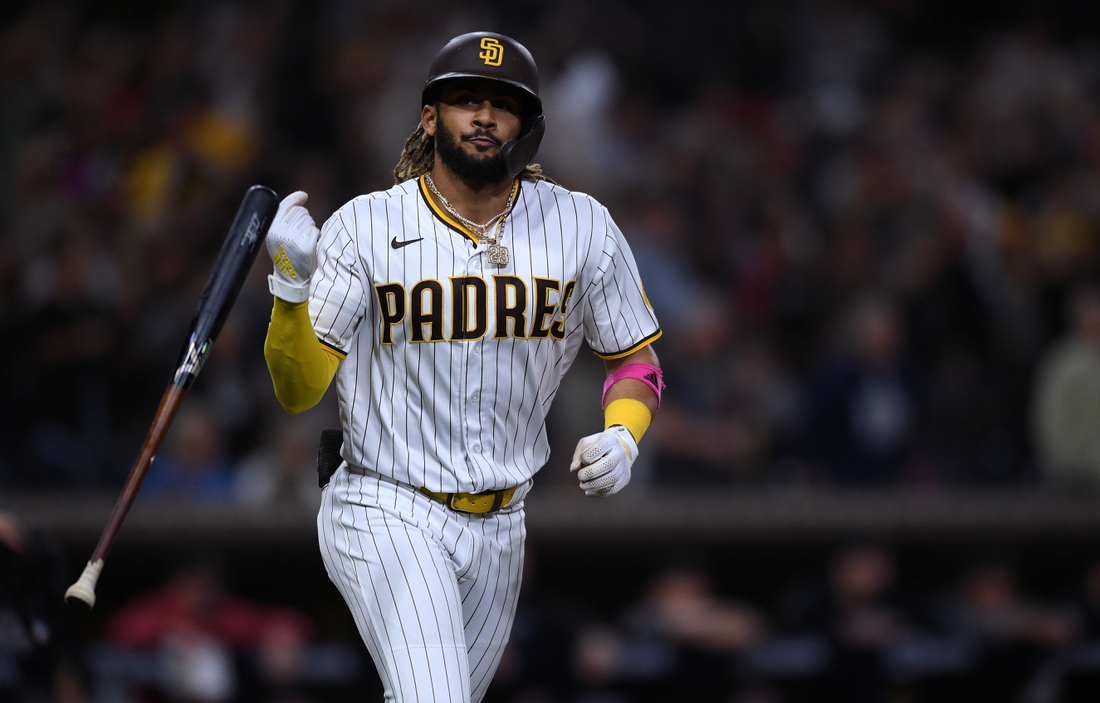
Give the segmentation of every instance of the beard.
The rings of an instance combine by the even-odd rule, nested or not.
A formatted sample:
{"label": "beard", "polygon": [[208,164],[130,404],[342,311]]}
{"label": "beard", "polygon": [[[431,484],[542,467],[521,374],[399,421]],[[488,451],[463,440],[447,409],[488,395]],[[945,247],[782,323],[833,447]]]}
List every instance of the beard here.
{"label": "beard", "polygon": [[[507,170],[498,150],[495,156],[471,155],[462,149],[460,139],[447,129],[440,119],[435,137],[435,146],[443,164],[463,180],[490,183],[497,183],[507,178]],[[480,135],[476,132],[470,136]]]}

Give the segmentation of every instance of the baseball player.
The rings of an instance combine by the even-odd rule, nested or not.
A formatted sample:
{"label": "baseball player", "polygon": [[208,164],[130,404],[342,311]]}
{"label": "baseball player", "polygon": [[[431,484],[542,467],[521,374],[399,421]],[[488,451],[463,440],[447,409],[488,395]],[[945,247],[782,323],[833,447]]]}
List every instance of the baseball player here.
{"label": "baseball player", "polygon": [[545,129],[535,63],[524,46],[500,34],[478,32],[453,38],[436,56],[423,90],[421,121],[396,165],[394,188],[357,197],[336,211],[318,232],[301,191],[286,196],[266,240],[276,268],[269,279],[275,302],[264,351],[277,396],[287,410],[297,413],[316,404],[335,377],[343,429],[342,462],[323,489],[318,521],[319,540],[328,575],[342,593],[379,671],[389,701],[480,702],[501,657],[515,613],[523,559],[525,495],[550,454],[543,420],[583,339],[606,361],[605,430],[579,440],[571,465],[586,495],[604,497],[617,493],[628,483],[640,440],[659,404],[661,372],[650,344],[661,335],[627,244],[604,207],[590,197],[555,185],[532,163]]}

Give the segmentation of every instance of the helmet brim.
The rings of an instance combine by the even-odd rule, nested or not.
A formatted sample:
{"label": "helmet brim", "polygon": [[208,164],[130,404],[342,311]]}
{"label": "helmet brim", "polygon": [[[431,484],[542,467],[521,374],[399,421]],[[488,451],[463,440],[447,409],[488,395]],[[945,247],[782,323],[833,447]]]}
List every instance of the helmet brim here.
{"label": "helmet brim", "polygon": [[524,103],[525,112],[524,119],[529,119],[543,114],[543,108],[540,98],[526,86],[516,81],[495,77],[488,77],[483,74],[467,72],[451,72],[435,77],[425,85],[422,91],[422,105],[434,105],[438,100],[439,94],[446,82],[458,79],[474,79],[501,83],[513,88]]}

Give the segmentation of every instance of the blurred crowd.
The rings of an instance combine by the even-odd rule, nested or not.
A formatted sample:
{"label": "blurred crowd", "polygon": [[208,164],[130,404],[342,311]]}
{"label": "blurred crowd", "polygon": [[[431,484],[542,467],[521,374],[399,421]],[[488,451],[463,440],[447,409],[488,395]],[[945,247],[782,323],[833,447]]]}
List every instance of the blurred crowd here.
{"label": "blurred crowd", "polygon": [[[657,345],[669,390],[644,450],[638,484],[773,482],[870,483],[1051,482],[1076,488],[1100,484],[1100,290],[1095,282],[1100,262],[1100,53],[1056,12],[935,33],[939,3],[828,0],[706,5],[670,16],[660,3],[453,4],[433,0],[368,2],[214,1],[151,6],[70,2],[15,3],[0,13],[0,328],[10,341],[0,354],[0,486],[110,486],[122,483],[167,381],[214,258],[244,189],[253,183],[307,191],[318,222],[352,196],[392,185],[391,170],[419,115],[418,94],[430,59],[449,36],[475,28],[500,28],[527,44],[539,62],[549,130],[539,158],[550,176],[607,204],[632,246],[665,335]],[[270,309],[264,260],[257,264],[150,480],[149,489],[255,501],[300,491],[296,456],[308,461],[319,429],[338,423],[331,397],[305,421],[287,423],[274,400],[260,351]],[[547,474],[560,480],[574,441],[599,423],[599,362],[583,352],[548,419],[554,451]]]}
{"label": "blurred crowd", "polygon": [[[538,548],[529,553],[512,636],[484,703],[956,703],[1083,703],[1100,699],[1100,561],[1076,563],[1054,575],[1023,566],[1015,553],[995,548],[970,554],[937,553],[934,568],[886,543],[823,544],[819,555],[766,573],[753,571],[768,560],[742,559],[732,572],[724,555],[682,549],[674,557],[656,552],[632,565],[634,578],[606,579],[595,572],[569,577],[543,571]],[[99,605],[99,625],[92,628],[61,602],[69,579],[64,551],[48,534],[25,527],[14,515],[0,512],[0,700],[16,703],[160,703],[301,703],[381,699],[381,683],[346,614],[335,625],[330,610],[343,611],[332,588],[300,591],[294,605],[273,603],[237,592],[243,571],[208,548],[179,558],[125,598]],[[287,563],[270,570],[283,578]]]}
{"label": "blurred crowd", "polygon": [[521,603],[510,651],[492,688],[501,701],[576,701],[580,703],[642,703],[664,701],[743,703],[882,703],[898,701],[949,703],[1066,703],[1095,700],[1100,693],[1100,562],[1086,569],[1079,582],[1044,598],[1036,598],[1022,582],[1011,555],[989,553],[938,570],[939,583],[930,583],[903,571],[891,548],[879,544],[855,543],[839,548],[821,564],[795,576],[766,596],[738,597],[717,585],[715,564],[683,562],[652,565],[639,594],[611,613],[600,613],[549,597],[536,580]]}
{"label": "blurred crowd", "polygon": [[[1068,490],[1100,488],[1100,45],[1079,28],[1100,17],[1084,3],[1053,3],[986,21],[946,3],[909,0],[792,0],[677,6],[651,0],[492,4],[413,0],[260,0],[148,3],[16,2],[0,7],[0,333],[0,488],[115,488],[125,479],[172,370],[214,258],[245,188],[305,189],[319,223],[350,197],[392,185],[391,170],[419,115],[418,96],[432,56],[451,35],[482,28],[504,31],[529,46],[539,64],[549,132],[538,158],[552,179],[603,201],[627,236],[665,334],[656,345],[668,382],[661,411],[643,444],[632,491],[666,484],[924,484],[1040,482]],[[680,700],[758,703],[917,701],[1080,701],[1100,699],[1100,563],[1035,594],[1007,554],[965,560],[948,581],[928,585],[901,568],[889,546],[859,543],[769,594],[735,594],[708,563],[668,563],[613,599],[623,606],[597,613],[533,573],[527,577],[511,645],[486,703],[639,703]],[[308,613],[237,597],[214,564],[191,563],[107,616],[98,643],[82,640],[59,597],[72,576],[57,542],[0,513],[0,700],[341,700],[335,689],[371,690],[371,671],[354,635],[330,644]],[[320,430],[339,425],[332,395],[304,417],[288,417],[274,399],[261,350],[271,305],[261,256],[142,490],[250,505],[318,501],[312,463]],[[600,424],[601,362],[582,351],[548,418],[553,454],[539,481],[564,483],[574,442]]]}

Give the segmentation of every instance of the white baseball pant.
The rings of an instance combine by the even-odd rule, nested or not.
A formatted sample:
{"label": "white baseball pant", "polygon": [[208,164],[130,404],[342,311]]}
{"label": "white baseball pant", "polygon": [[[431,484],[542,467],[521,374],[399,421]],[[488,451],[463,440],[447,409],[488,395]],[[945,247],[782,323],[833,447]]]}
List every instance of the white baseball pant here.
{"label": "white baseball pant", "polygon": [[344,462],[323,490],[318,519],[319,542],[326,571],[348,604],[359,631],[377,667],[385,689],[386,702],[478,703],[484,696],[507,643],[517,603],[522,573],[525,530],[522,498],[531,485],[522,486],[510,505],[493,514],[473,515],[456,512],[414,488],[367,470],[350,471]]}

